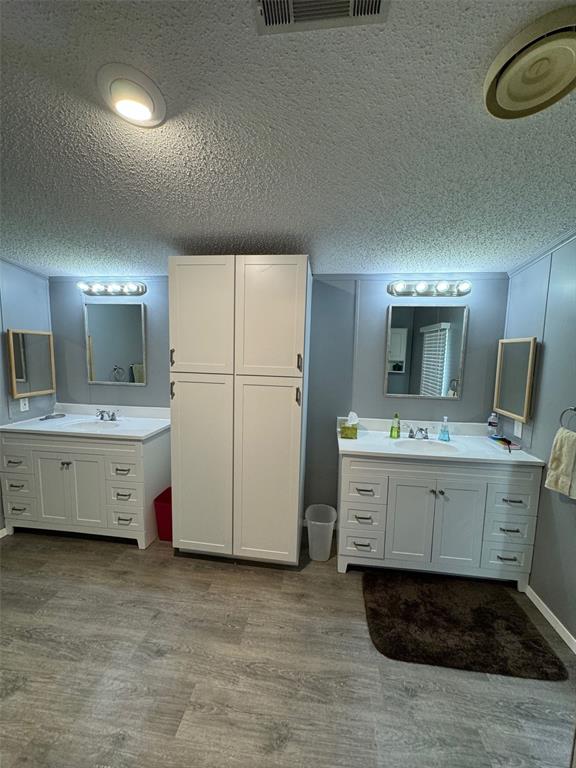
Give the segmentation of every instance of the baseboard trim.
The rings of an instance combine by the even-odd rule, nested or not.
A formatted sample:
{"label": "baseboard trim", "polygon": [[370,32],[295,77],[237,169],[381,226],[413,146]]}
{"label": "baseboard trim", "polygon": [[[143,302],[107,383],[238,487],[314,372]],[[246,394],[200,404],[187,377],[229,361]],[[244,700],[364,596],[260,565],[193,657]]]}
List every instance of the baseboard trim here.
{"label": "baseboard trim", "polygon": [[534,605],[547,620],[557,633],[569,647],[572,652],[576,655],[576,637],[572,635],[569,631],[531,587],[528,586],[525,593],[526,595]]}
{"label": "baseboard trim", "polygon": [[7,530],[5,527],[1,529],[0,530],[0,539],[8,535]]}

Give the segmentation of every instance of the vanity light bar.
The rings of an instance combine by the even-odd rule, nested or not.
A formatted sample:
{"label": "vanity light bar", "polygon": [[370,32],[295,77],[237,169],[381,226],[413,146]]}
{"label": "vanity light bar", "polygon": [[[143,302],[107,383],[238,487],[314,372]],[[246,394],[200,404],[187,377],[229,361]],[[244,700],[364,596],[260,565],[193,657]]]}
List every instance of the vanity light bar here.
{"label": "vanity light bar", "polygon": [[130,281],[125,283],[117,282],[104,283],[100,282],[89,282],[79,281],[76,286],[86,295],[103,297],[110,296],[137,296],[145,294],[147,290],[146,284],[141,282],[134,282]]}
{"label": "vanity light bar", "polygon": [[394,296],[400,296],[411,297],[415,296],[428,297],[445,297],[464,296],[470,293],[472,289],[472,285],[470,281],[466,280],[416,280],[412,281],[398,280],[389,283],[387,287],[388,293]]}

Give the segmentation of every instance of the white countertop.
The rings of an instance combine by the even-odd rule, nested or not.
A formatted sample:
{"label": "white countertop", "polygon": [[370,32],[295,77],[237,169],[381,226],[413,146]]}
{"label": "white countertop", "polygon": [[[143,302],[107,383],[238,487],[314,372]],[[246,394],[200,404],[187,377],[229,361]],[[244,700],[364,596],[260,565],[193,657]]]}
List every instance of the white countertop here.
{"label": "white countertop", "polygon": [[63,418],[43,420],[37,418],[12,423],[0,426],[0,431],[14,433],[27,433],[73,437],[82,437],[144,441],[161,432],[170,428],[170,420],[165,418],[133,417],[121,417],[116,421],[101,421],[92,415],[75,414],[68,414]]}
{"label": "white countertop", "polygon": [[410,439],[403,433],[400,439],[392,439],[383,431],[360,430],[357,439],[344,439],[338,436],[338,446],[340,455],[367,456],[376,457],[440,461],[479,462],[519,465],[533,465],[542,466],[546,463],[522,450],[514,450],[510,452],[486,436],[452,435],[450,442],[445,443],[432,436],[429,440]]}

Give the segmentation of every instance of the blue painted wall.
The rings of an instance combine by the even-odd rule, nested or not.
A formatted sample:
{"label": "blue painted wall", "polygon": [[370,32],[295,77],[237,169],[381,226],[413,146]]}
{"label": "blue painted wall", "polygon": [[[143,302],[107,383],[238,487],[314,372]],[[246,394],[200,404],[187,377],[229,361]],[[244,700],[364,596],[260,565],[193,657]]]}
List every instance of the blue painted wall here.
{"label": "blue painted wall", "polygon": [[143,280],[147,286],[147,293],[141,297],[122,297],[91,299],[103,303],[145,303],[145,311],[147,370],[147,384],[143,386],[119,386],[88,383],[87,372],[84,321],[84,295],[76,285],[79,280],[91,279],[106,282],[106,277],[87,278],[81,277],[50,278],[50,297],[55,344],[58,402],[108,405],[169,406],[169,347],[168,324],[168,278],[164,276],[140,278],[132,276],[133,281]]}
{"label": "blue painted wall", "polygon": [[[576,239],[511,277],[506,333],[507,337],[536,336],[541,343],[539,352],[534,391],[533,422],[523,434],[523,442],[539,459],[548,460],[560,413],[565,408],[576,404]],[[576,636],[576,501],[543,488],[536,536],[533,567],[529,584],[572,634]],[[572,425],[576,430],[576,418],[572,418]]]}
{"label": "blue painted wall", "polygon": [[[509,277],[504,272],[462,275],[473,282],[473,292],[463,299],[423,300],[394,298],[387,293],[387,283],[394,279],[420,277],[411,275],[316,276],[314,280],[312,314],[306,493],[306,503],[326,503],[335,505],[337,496],[337,455],[335,419],[353,409],[362,417],[389,418],[398,410],[403,420],[440,420],[446,414],[451,421],[485,422],[492,409],[497,345],[504,332]],[[428,306],[432,304],[469,306],[470,311],[462,396],[460,400],[435,400],[388,397],[384,394],[385,339],[387,308],[392,302],[396,305],[420,304]]]}

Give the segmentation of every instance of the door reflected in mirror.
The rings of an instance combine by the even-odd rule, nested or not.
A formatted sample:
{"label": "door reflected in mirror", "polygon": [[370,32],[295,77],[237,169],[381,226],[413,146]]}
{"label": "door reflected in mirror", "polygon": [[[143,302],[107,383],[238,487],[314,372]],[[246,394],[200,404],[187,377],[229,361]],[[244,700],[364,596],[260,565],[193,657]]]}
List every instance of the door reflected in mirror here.
{"label": "door reflected in mirror", "polygon": [[85,324],[88,379],[89,383],[144,386],[146,382],[145,330],[144,313],[144,305],[140,303],[86,303],[85,308]]}
{"label": "door reflected in mirror", "polygon": [[465,343],[469,308],[460,306],[411,306],[396,305],[388,307],[385,384],[386,396],[459,399],[461,395],[464,363]]}
{"label": "door reflected in mirror", "polygon": [[54,365],[53,338],[51,332],[20,330],[8,330],[7,335],[11,385],[11,396],[16,399],[55,393],[55,378]]}

